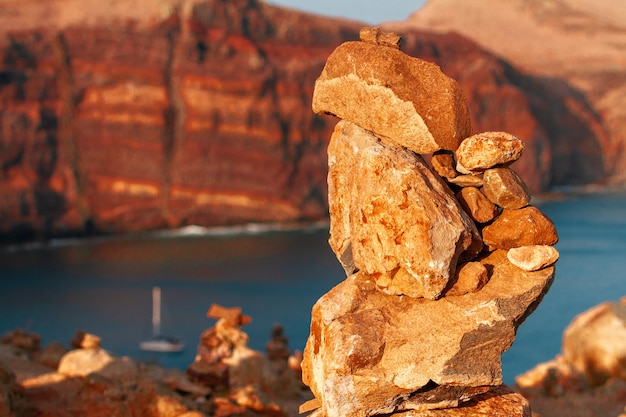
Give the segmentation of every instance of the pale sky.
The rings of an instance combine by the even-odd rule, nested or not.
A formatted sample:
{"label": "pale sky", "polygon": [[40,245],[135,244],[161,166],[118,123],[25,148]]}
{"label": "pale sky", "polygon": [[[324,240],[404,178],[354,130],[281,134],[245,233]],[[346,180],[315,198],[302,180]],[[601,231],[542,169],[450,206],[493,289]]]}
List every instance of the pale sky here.
{"label": "pale sky", "polygon": [[388,21],[393,21],[404,20],[413,12],[420,8],[427,0],[266,0],[267,3],[283,6],[323,15],[347,18],[371,24],[377,24]]}

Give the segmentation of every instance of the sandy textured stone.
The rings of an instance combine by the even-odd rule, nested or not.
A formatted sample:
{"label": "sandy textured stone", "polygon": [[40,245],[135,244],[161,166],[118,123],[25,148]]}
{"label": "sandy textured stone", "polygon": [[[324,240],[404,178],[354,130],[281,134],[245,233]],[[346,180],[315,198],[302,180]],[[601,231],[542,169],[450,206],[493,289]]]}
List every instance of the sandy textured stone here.
{"label": "sandy textured stone", "polygon": [[448,151],[437,151],[432,155],[431,160],[431,164],[436,172],[443,177],[450,179],[451,178],[455,178],[458,174],[454,167],[455,163],[454,158],[452,153]]}
{"label": "sandy textured stone", "polygon": [[493,203],[476,187],[464,187],[458,192],[456,194],[457,199],[461,205],[470,216],[474,220],[479,223],[486,223],[494,219],[499,213],[498,207]]}
{"label": "sandy textured stone", "polygon": [[409,56],[394,48],[373,45],[365,42],[345,42],[330,55],[320,76],[315,83],[312,105],[315,112],[332,114],[361,126],[381,137],[421,154],[429,154],[441,149],[455,150],[463,139],[471,133],[469,112],[462,91],[456,82],[444,74],[437,65]]}
{"label": "sandy textured stone", "polygon": [[329,243],[348,276],[356,271],[352,254],[352,247],[350,238],[350,203],[352,196],[349,194],[352,186],[352,169],[351,162],[359,156],[355,154],[360,150],[350,147],[350,139],[346,136],[353,135],[353,140],[358,141],[358,135],[366,137],[366,141],[371,142],[376,139],[368,138],[367,134],[347,122],[339,122],[336,126],[330,140],[328,148],[328,199],[330,218],[330,232]]}
{"label": "sandy textured stone", "polygon": [[514,135],[504,132],[483,132],[466,138],[459,146],[455,153],[457,164],[457,170],[464,173],[478,171],[482,171],[499,165],[512,163],[520,157],[524,149],[524,145],[522,141]]}
{"label": "sandy textured stone", "polygon": [[372,278],[361,271],[352,275],[318,300],[312,311],[311,333],[304,352],[303,369],[303,380],[321,402],[321,412],[328,417],[360,417],[394,412],[413,393],[429,384],[475,387],[502,384],[500,355],[513,343],[516,328],[535,307],[552,282],[554,267],[535,272],[527,272],[514,267],[500,253],[482,262],[493,271],[488,283],[479,291],[461,296],[447,296],[435,301],[422,298],[400,297],[391,296],[378,291]]}
{"label": "sandy textured stone", "polygon": [[612,377],[616,377],[626,380],[626,296],[618,301],[602,303],[582,313],[575,318],[564,331],[562,349],[565,360],[586,377],[590,385],[597,386],[602,384]]}
{"label": "sandy textured stone", "polygon": [[449,182],[460,187],[480,187],[483,185],[483,181],[482,177],[468,174],[458,175],[453,178],[447,178],[448,182]]}
{"label": "sandy textured stone", "polygon": [[[331,215],[331,236],[329,241],[333,250],[340,259],[346,259],[345,253],[350,245],[355,268],[371,274],[380,274],[380,289],[389,293],[409,295],[415,297],[437,298],[446,286],[462,252],[479,238],[474,224],[457,202],[444,182],[431,171],[420,156],[404,148],[384,144],[369,132],[347,121],[341,121],[337,126],[329,144],[329,204]],[[399,280],[396,285],[387,286],[389,277]]]}
{"label": "sandy textured stone", "polygon": [[496,249],[509,249],[522,246],[539,245],[555,245],[558,241],[558,235],[553,222],[534,206],[528,206],[521,209],[513,210],[505,209],[493,223],[485,227],[482,232],[484,242],[491,250]]}
{"label": "sandy textured stone", "polygon": [[400,49],[401,37],[395,33],[391,32],[386,32],[382,30],[378,27],[365,27],[360,30],[359,35],[361,41],[369,43],[375,45],[385,46],[390,47],[396,49]]}
{"label": "sandy textured stone", "polygon": [[484,246],[480,232],[477,231],[477,235],[472,237],[472,242],[468,248],[463,252],[461,254],[459,258],[459,263],[466,262],[473,260],[482,252]]}
{"label": "sandy textured stone", "polygon": [[523,396],[512,391],[507,386],[499,386],[495,387],[491,387],[489,391],[470,400],[462,404],[463,407],[426,410],[419,410],[395,413],[391,415],[394,417],[502,417],[531,417],[532,415],[529,403]]}
{"label": "sandy textured stone", "polygon": [[530,192],[521,178],[512,170],[503,166],[502,168],[496,168],[485,170],[483,177],[483,192],[493,203],[503,208],[512,209],[516,209],[524,207],[529,204],[531,197]]}
{"label": "sandy textured stone", "polygon": [[559,257],[559,253],[553,246],[541,245],[531,245],[508,249],[507,257],[511,263],[520,268],[527,271],[535,271],[555,263]]}
{"label": "sandy textured stone", "polygon": [[[483,417],[487,416],[494,417],[528,417],[532,415],[528,401],[521,395],[513,391],[505,385],[489,387],[481,387],[481,393],[467,399],[455,400],[449,407],[432,405],[423,403],[413,404],[408,400],[401,404],[402,410],[410,410],[406,411],[399,410],[387,416],[394,417]],[[442,386],[424,393],[414,394],[410,398],[422,396],[432,396],[431,392],[442,388],[450,392],[467,392],[473,389],[464,387],[446,387]],[[323,417],[324,413],[319,409],[309,417]]]}
{"label": "sandy textured stone", "polygon": [[92,373],[96,373],[114,379],[131,379],[137,376],[138,370],[136,363],[128,358],[118,358],[113,356],[100,347],[96,349],[76,349],[69,352],[61,358],[58,369],[58,373],[67,376],[86,376]]}
{"label": "sandy textured stone", "polygon": [[454,284],[452,286],[445,294],[447,296],[462,295],[480,290],[488,281],[488,272],[485,266],[479,262],[468,262],[459,266],[456,272]]}
{"label": "sandy textured stone", "polygon": [[114,361],[114,358],[107,352],[103,349],[76,349],[69,352],[62,357],[59,365],[58,372],[68,376],[84,376],[94,372],[98,372]]}

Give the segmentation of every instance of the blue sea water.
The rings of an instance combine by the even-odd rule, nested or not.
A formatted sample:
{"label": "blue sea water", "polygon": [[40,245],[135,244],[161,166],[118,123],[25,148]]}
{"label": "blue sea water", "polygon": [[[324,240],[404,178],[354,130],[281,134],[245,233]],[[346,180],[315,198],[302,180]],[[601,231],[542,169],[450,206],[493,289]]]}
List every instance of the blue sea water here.
{"label": "blue sea water", "polygon": [[[41,334],[44,345],[55,340],[68,345],[76,330],[81,329],[101,336],[103,347],[119,355],[127,355],[141,360],[157,362],[167,367],[184,369],[193,361],[199,334],[215,323],[205,315],[212,302],[228,307],[238,306],[254,320],[244,327],[253,348],[263,350],[274,323],[283,324],[292,349],[303,349],[308,336],[311,307],[319,297],[346,277],[327,244],[328,230],[322,226],[299,230],[266,231],[251,233],[199,232],[189,228],[186,233],[132,236],[98,240],[58,241],[45,246],[0,250],[0,334],[19,328]],[[505,382],[512,383],[515,377],[540,362],[552,359],[560,350],[562,332],[575,315],[603,301],[616,300],[626,294],[626,194],[596,194],[571,196],[561,200],[544,201],[537,204],[556,224],[560,237],[557,247],[561,255],[554,284],[538,308],[519,329],[517,338],[511,349],[502,356]],[[163,295],[162,332],[183,338],[187,344],[184,352],[173,354],[153,354],[140,351],[137,344],[151,336],[151,289],[160,285]]]}

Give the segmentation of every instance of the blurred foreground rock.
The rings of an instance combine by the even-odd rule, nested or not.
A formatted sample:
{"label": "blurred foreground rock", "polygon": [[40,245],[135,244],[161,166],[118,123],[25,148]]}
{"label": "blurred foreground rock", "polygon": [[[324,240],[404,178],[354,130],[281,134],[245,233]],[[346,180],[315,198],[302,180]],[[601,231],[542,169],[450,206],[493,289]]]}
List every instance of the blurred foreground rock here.
{"label": "blurred foreground rock", "polygon": [[[385,40],[396,36],[371,36],[371,30],[364,30],[362,42],[349,42],[338,47],[329,58],[316,84],[313,100],[314,112],[333,114],[343,119],[337,124],[328,148],[329,171],[330,245],[346,272],[348,278],[319,299],[312,310],[311,331],[304,353],[303,379],[316,397],[300,408],[316,417],[367,417],[375,415],[436,416],[531,416],[526,399],[502,386],[501,355],[514,342],[516,329],[535,308],[552,283],[558,253],[552,247],[559,239],[553,223],[530,203],[529,189],[510,167],[521,156],[525,146],[519,138],[503,131],[472,134],[465,100],[455,81],[443,75],[437,67],[406,55]],[[431,168],[419,153],[434,153]],[[507,251],[528,248],[512,255],[515,263],[510,262]],[[526,269],[527,258],[540,259]]]}
{"label": "blurred foreground rock", "polygon": [[210,312],[216,313],[219,319],[215,326],[202,333],[197,358],[187,371],[167,370],[152,364],[141,363],[127,357],[118,357],[100,347],[100,337],[79,331],[72,342],[74,349],[70,350],[55,342],[41,349],[38,335],[17,330],[2,337],[0,341],[0,417],[38,416],[53,417],[82,416],[87,417],[114,416],[161,417],[244,416],[248,417],[263,416],[279,417],[296,416],[298,404],[312,397],[300,380],[300,360],[287,349],[288,342],[277,326],[274,330],[267,356],[246,346],[248,337],[240,328],[250,319],[238,309],[213,306]]}
{"label": "blurred foreground rock", "polygon": [[614,417],[626,415],[626,297],[618,301],[602,303],[578,315],[565,330],[563,336],[562,353],[553,360],[541,364],[516,378],[516,390],[525,396],[530,402],[534,411],[541,417]]}

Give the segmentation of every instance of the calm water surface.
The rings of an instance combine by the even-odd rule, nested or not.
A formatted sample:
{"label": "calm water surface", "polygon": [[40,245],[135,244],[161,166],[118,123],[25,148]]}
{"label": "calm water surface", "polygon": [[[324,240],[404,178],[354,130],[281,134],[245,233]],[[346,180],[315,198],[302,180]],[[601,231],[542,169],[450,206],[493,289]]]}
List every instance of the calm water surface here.
{"label": "calm water surface", "polygon": [[[77,329],[101,335],[103,347],[115,353],[183,369],[192,362],[200,333],[215,323],[205,315],[210,305],[239,306],[254,320],[243,329],[249,334],[251,347],[263,350],[274,323],[281,323],[285,328],[292,349],[303,349],[308,334],[311,308],[317,299],[344,278],[343,272],[327,244],[328,231],[324,227],[301,231],[280,231],[252,234],[223,235],[151,236],[75,242],[57,242],[49,247],[15,251],[0,251],[0,333],[20,328],[39,333],[45,344],[54,340],[67,344]],[[562,331],[575,315],[600,302],[617,299],[626,294],[626,195],[593,195],[540,203],[540,207],[556,224],[561,239],[557,246],[561,254],[555,282],[542,303],[520,328],[514,346],[503,355],[503,369],[506,383],[512,383],[514,377],[540,362],[553,358],[560,350]],[[163,293],[163,332],[183,338],[187,346],[186,351],[176,354],[148,354],[137,349],[139,342],[151,336],[151,287],[159,285]]]}

